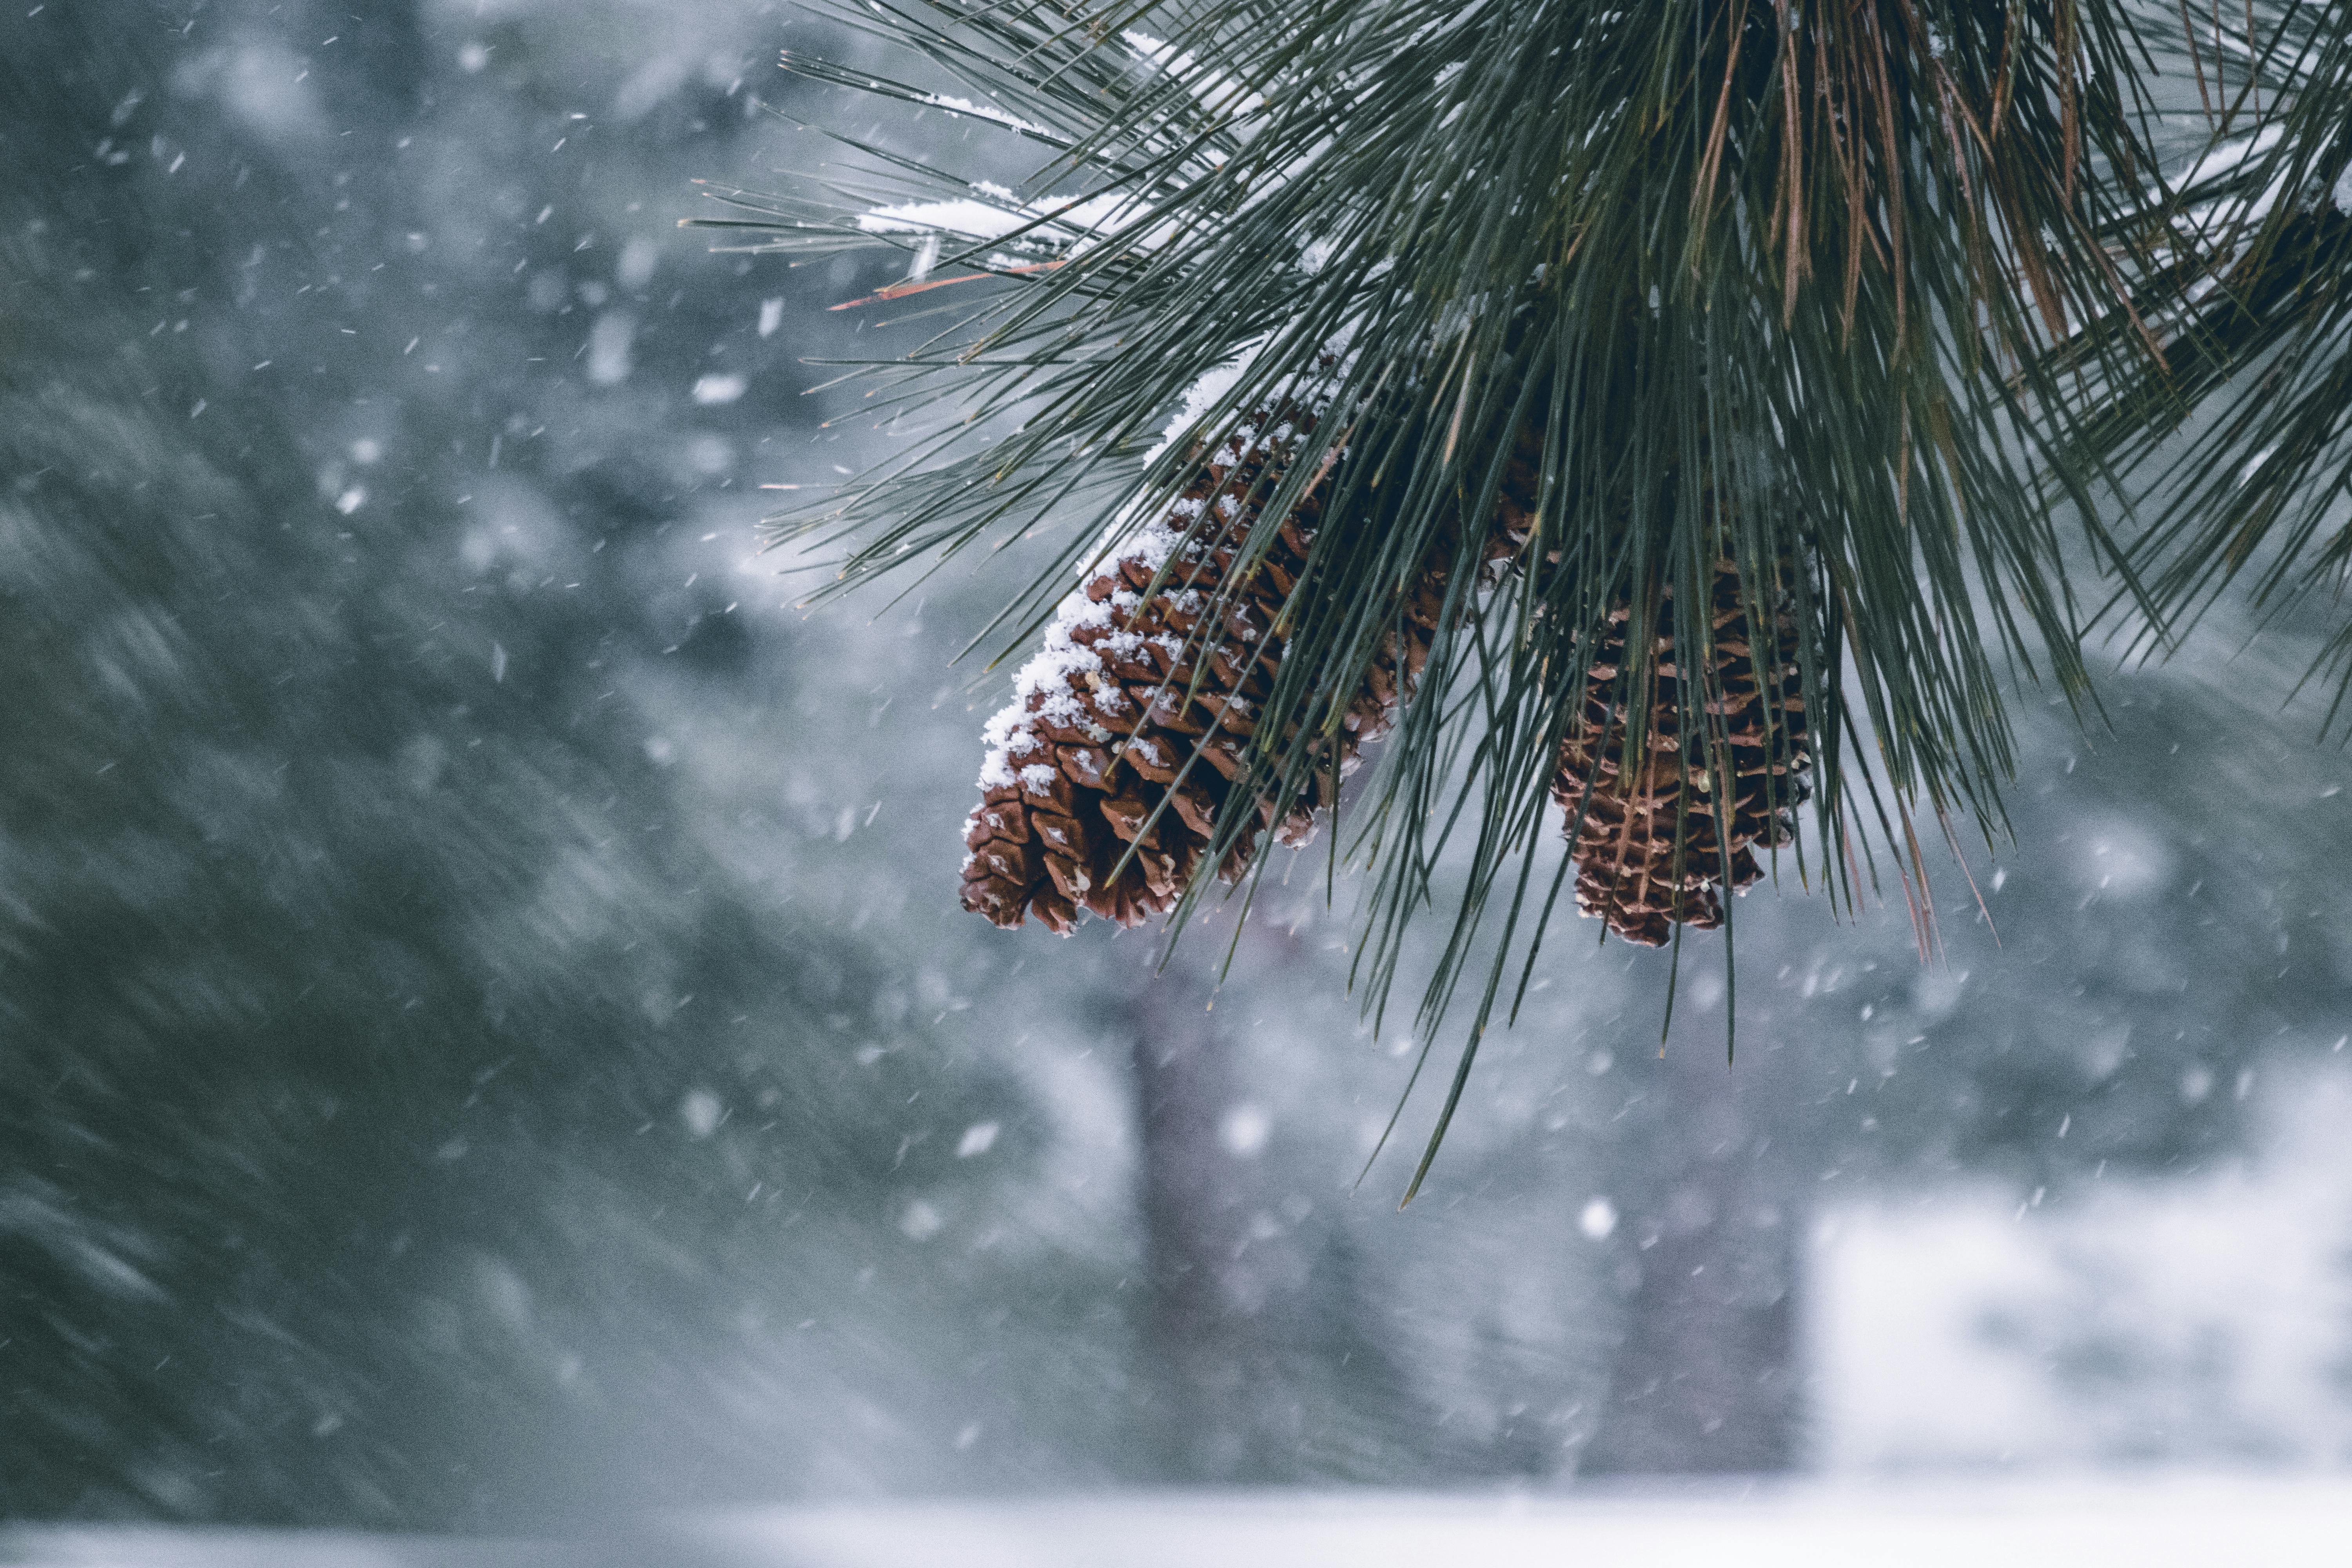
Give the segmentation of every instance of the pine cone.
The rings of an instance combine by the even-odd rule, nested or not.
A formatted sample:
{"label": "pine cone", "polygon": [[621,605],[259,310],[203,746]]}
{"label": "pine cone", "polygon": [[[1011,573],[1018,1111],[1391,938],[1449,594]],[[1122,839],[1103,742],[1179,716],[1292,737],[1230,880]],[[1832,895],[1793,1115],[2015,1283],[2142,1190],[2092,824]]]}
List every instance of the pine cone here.
{"label": "pine cone", "polygon": [[[1312,488],[1244,583],[1224,601],[1222,626],[1202,626],[1246,536],[1303,436],[1304,417],[1260,416],[1224,445],[1159,524],[1145,531],[1061,605],[1044,651],[1016,676],[1016,701],[990,721],[982,804],[968,820],[962,904],[1009,929],[1030,914],[1066,935],[1083,909],[1131,926],[1174,905],[1209,848],[1218,814],[1246,765],[1245,751],[1283,648],[1273,624],[1304,568],[1325,490]],[[1305,842],[1328,780],[1320,776],[1278,824],[1270,800],[1218,869],[1230,880],[1244,870],[1265,826],[1290,843]],[[1343,769],[1353,763],[1353,734],[1343,744]]]}
{"label": "pine cone", "polygon": [[[1016,700],[989,722],[981,806],[967,820],[962,904],[1003,927],[1017,927],[1030,913],[1062,935],[1074,929],[1081,908],[1131,926],[1174,906],[1209,850],[1219,813],[1248,767],[1247,748],[1285,648],[1278,618],[1302,575],[1328,493],[1327,479],[1311,486],[1244,582],[1226,597],[1221,626],[1202,626],[1256,520],[1312,424],[1308,412],[1260,410],[1221,447],[1165,517],[1062,603],[1043,652],[1015,677]],[[1342,718],[1336,742],[1338,777],[1353,773],[1364,743],[1384,733],[1423,668],[1444,605],[1453,553],[1450,544],[1418,578]],[[1286,845],[1305,844],[1335,786],[1334,767],[1319,764],[1280,821],[1268,797],[1217,869],[1227,882],[1244,875],[1266,828]],[[1486,552],[1490,563],[1517,551],[1530,527],[1535,463],[1519,453]]]}
{"label": "pine cone", "polygon": [[[1590,667],[1584,709],[1564,742],[1553,793],[1565,810],[1576,863],[1578,906],[1631,942],[1664,946],[1676,922],[1711,930],[1723,924],[1722,889],[1743,890],[1763,876],[1753,848],[1775,848],[1794,837],[1794,809],[1809,793],[1807,720],[1796,661],[1797,626],[1784,608],[1773,612],[1773,645],[1759,666],[1750,647],[1738,574],[1729,560],[1717,562],[1711,595],[1712,663],[1696,673],[1701,689],[1688,693],[1667,626],[1671,589],[1653,622],[1659,627],[1640,756],[1628,759],[1626,668],[1630,604],[1613,609]],[[1691,752],[1684,750],[1685,699],[1707,720]],[[1728,767],[1727,790],[1717,790],[1718,770]]]}
{"label": "pine cone", "polygon": [[[1130,927],[1173,906],[1209,850],[1219,812],[1248,767],[1247,748],[1285,648],[1278,618],[1302,574],[1328,492],[1328,479],[1312,485],[1245,581],[1226,597],[1222,626],[1201,626],[1258,516],[1312,426],[1307,410],[1258,411],[1223,444],[1158,525],[1145,531],[1060,605],[1044,651],[1015,677],[1016,701],[990,721],[982,803],[967,821],[962,905],[1009,930],[1031,914],[1062,935],[1073,931],[1082,908]],[[1339,778],[1356,770],[1363,744],[1385,733],[1423,671],[1444,603],[1454,552],[1449,541],[1419,575],[1342,717],[1336,745]],[[1336,784],[1331,765],[1319,765],[1279,823],[1269,798],[1217,868],[1229,883],[1245,872],[1265,828],[1287,845],[1305,844]],[[1531,529],[1540,438],[1522,433],[1484,552],[1490,567],[1518,552]],[[1143,596],[1167,565],[1160,588]]]}

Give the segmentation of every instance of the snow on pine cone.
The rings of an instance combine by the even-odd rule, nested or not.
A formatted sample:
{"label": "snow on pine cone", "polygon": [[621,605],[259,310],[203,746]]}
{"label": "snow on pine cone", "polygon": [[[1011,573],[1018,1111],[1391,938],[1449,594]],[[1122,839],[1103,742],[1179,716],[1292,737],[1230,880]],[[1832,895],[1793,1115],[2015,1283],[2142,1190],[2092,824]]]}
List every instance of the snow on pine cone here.
{"label": "snow on pine cone", "polygon": [[[1279,616],[1307,565],[1328,485],[1312,485],[1248,576],[1224,595],[1222,623],[1203,626],[1241,547],[1311,425],[1311,413],[1293,407],[1256,413],[1223,445],[1164,518],[1140,533],[1061,604],[1043,651],[1016,675],[1014,701],[989,722],[981,806],[967,819],[962,905],[1003,927],[1018,927],[1028,915],[1067,935],[1083,909],[1131,926],[1174,906],[1209,850],[1218,816],[1248,768],[1248,747],[1285,648]],[[1353,772],[1362,744],[1385,731],[1423,666],[1444,599],[1447,569],[1441,564],[1423,573],[1343,716],[1338,737],[1338,773]],[[1312,836],[1315,808],[1330,804],[1332,768],[1319,765],[1281,821],[1265,797],[1217,869],[1229,881],[1245,872],[1265,828],[1294,846]],[[1523,542],[1528,506],[1521,497],[1496,533]]]}
{"label": "snow on pine cone", "polygon": [[[1013,702],[987,724],[982,803],[967,822],[962,904],[1009,929],[1030,914],[1066,935],[1084,909],[1131,927],[1175,904],[1206,853],[1227,792],[1246,769],[1245,751],[1283,647],[1271,626],[1304,566],[1323,493],[1311,489],[1251,575],[1224,598],[1223,626],[1203,626],[1254,521],[1302,433],[1288,420],[1258,419],[1238,429],[1161,520],[1144,530],[1060,605],[1044,649],[1015,676]],[[1286,839],[1301,842],[1312,826],[1311,806],[1304,803],[1277,826]],[[1237,877],[1255,847],[1255,826],[1232,848],[1223,872]]]}
{"label": "snow on pine cone", "polygon": [[[1578,907],[1631,942],[1663,947],[1677,922],[1711,930],[1723,924],[1722,888],[1743,890],[1763,876],[1753,849],[1778,847],[1794,837],[1794,809],[1808,794],[1808,729],[1796,657],[1796,626],[1785,610],[1772,614],[1772,645],[1759,659],[1749,643],[1739,576],[1731,561],[1716,564],[1709,610],[1714,658],[1706,668],[1691,672],[1700,689],[1685,694],[1679,684],[1686,678],[1670,635],[1658,635],[1642,754],[1628,760],[1627,695],[1619,678],[1626,661],[1630,605],[1614,608],[1591,666],[1583,710],[1565,739],[1554,788],[1574,845]],[[1684,751],[1685,697],[1707,721],[1694,754]],[[1727,756],[1730,801],[1717,799],[1717,773]],[[1706,755],[1720,741],[1724,752],[1714,762]]]}

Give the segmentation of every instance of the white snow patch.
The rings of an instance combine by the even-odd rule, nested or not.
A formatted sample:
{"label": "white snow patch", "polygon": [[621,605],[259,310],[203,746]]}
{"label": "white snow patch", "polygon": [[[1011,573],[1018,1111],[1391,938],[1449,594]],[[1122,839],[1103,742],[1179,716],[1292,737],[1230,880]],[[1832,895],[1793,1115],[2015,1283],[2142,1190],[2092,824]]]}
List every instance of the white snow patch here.
{"label": "white snow patch", "polygon": [[1195,54],[1137,30],[1124,30],[1120,38],[1141,58],[1156,66],[1186,87],[1197,102],[1213,114],[1231,116],[1227,129],[1245,138],[1251,131],[1247,122],[1265,108],[1265,99],[1229,73],[1201,68]]}
{"label": "white snow patch", "polygon": [[273,142],[313,140],[325,133],[326,119],[305,59],[278,43],[256,41],[206,49],[180,63],[173,71],[173,86],[182,97],[213,96],[248,130]]}
{"label": "white snow patch", "polygon": [[721,405],[730,404],[740,398],[748,386],[748,377],[739,374],[711,374],[699,376],[694,384],[691,395],[695,404],[701,405]]}
{"label": "white snow patch", "polygon": [[593,384],[602,386],[616,385],[627,379],[632,370],[632,349],[636,325],[635,318],[626,312],[615,310],[599,316],[590,332],[587,357],[587,376]]}
{"label": "white snow patch", "polygon": [[942,238],[937,232],[925,237],[921,241],[910,264],[907,277],[908,281],[920,282],[928,278],[938,263],[942,248]]}
{"label": "white snow patch", "polygon": [[658,246],[649,238],[640,236],[631,237],[622,247],[615,267],[615,280],[623,289],[640,289],[650,282],[657,268],[660,253]]}
{"label": "white snow patch", "polygon": [[681,1099],[678,1113],[689,1134],[698,1140],[707,1139],[715,1133],[723,1118],[724,1107],[717,1094],[709,1089],[698,1086],[688,1090]]}
{"label": "white snow patch", "polygon": [[[2046,1469],[2105,1465],[2331,1466],[2352,1451],[2352,1412],[2336,1381],[2352,1349],[2352,1288],[2340,1257],[2347,1216],[2352,1215],[2352,1156],[2339,1131],[2352,1111],[2352,1081],[2340,1070],[2266,1062],[2260,1076],[2238,1078],[2232,1091],[2256,1096],[2265,1133],[2257,1161],[2190,1179],[2130,1180],[2115,1172],[2033,1205],[2031,1193],[1979,1187],[1908,1200],[1889,1194],[1830,1212],[1817,1229],[1810,1263],[1809,1355],[1823,1467],[1832,1475],[1913,1473],[1927,1468]],[[2200,1094],[2224,1090],[2210,1068],[2193,1068]],[[2267,1561],[2243,1550],[2210,1561]]]}
{"label": "white snow patch", "polygon": [[1268,342],[1271,334],[1264,334],[1244,343],[1233,358],[1202,375],[1187,389],[1178,411],[1164,430],[1160,442],[1146,455],[1147,467],[1180,442],[1196,435],[1202,420],[1253,367]]}
{"label": "white snow patch", "polygon": [[1254,1103],[1244,1102],[1231,1107],[1220,1120],[1218,1130],[1220,1141],[1229,1152],[1239,1158],[1253,1158],[1263,1150],[1270,1138],[1273,1126],[1272,1118],[1266,1110]]}
{"label": "white snow patch", "polygon": [[1013,130],[1045,135],[1052,134],[1045,127],[1017,117],[996,106],[978,103],[964,98],[946,95],[931,94],[919,99],[921,103],[960,114],[989,121]]}
{"label": "white snow patch", "polygon": [[2327,1473],[2266,1479],[2225,1472],[2021,1480],[1975,1477],[1865,1488],[1748,1478],[1551,1493],[1524,1487],[1442,1495],[1360,1488],[1342,1493],[1218,1491],[1075,1495],[998,1502],[959,1500],[804,1506],[707,1517],[678,1526],[727,1563],[798,1563],[819,1568],[888,1563],[954,1564],[956,1568],[1421,1568],[1433,1563],[1497,1568],[1979,1568],[1993,1561],[2024,1568],[2211,1568],[2218,1564],[2334,1568],[2352,1531],[2352,1484]]}
{"label": "white snow patch", "polygon": [[2266,153],[2277,144],[2284,135],[2284,126],[2273,123],[2251,136],[2235,139],[2200,156],[2196,162],[2186,168],[2174,183],[2176,189],[2184,189],[2231,172],[2244,162]]}
{"label": "white snow patch", "polygon": [[1177,229],[1171,221],[1140,235],[1121,232],[1144,208],[1139,197],[1117,192],[1094,196],[1055,195],[1024,203],[1010,190],[983,181],[973,184],[974,196],[885,205],[862,214],[856,221],[861,231],[877,235],[948,236],[976,244],[1012,239],[1017,248],[988,258],[995,266],[1034,264],[1041,256],[1072,257],[1114,237],[1122,250],[1148,251],[1170,241]]}
{"label": "white snow patch", "polygon": [[2140,824],[2122,817],[2109,817],[2071,836],[2068,847],[2074,851],[2072,872],[2078,888],[2113,897],[2139,898],[2159,889],[2172,879],[2173,856],[2163,839]]}
{"label": "white snow patch", "polygon": [[642,119],[685,83],[690,73],[687,62],[675,54],[663,52],[655,54],[623,82],[613,100],[613,115],[626,124]]}

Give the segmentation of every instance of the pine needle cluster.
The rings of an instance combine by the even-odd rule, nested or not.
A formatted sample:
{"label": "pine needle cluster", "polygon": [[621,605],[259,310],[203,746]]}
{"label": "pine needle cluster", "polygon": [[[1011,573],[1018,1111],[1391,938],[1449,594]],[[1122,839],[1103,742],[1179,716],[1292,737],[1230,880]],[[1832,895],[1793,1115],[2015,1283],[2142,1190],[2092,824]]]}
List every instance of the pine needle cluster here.
{"label": "pine needle cluster", "polygon": [[[1887,866],[1927,920],[1924,840],[1967,816],[1994,836],[2015,758],[2005,695],[2020,677],[2084,700],[2086,639],[2105,607],[2163,637],[2249,562],[2267,592],[2342,579],[2352,555],[2338,494],[2352,481],[2352,298],[2338,284],[2352,256],[2352,24],[2342,7],[2263,2],[2226,25],[2126,0],[1485,0],[1463,8],[1412,0],[1194,0],[1096,11],[1024,0],[831,0],[819,8],[901,67],[787,58],[815,83],[958,116],[1034,160],[1018,189],[840,133],[845,165],[794,194],[726,193],[744,249],[898,249],[934,335],[859,373],[891,417],[944,413],[890,465],[779,526],[838,546],[842,591],[918,561],[933,566],[1051,525],[1066,548],[982,637],[1027,647],[1079,581],[1112,631],[1172,637],[1163,656],[1121,667],[1088,721],[1132,740],[1152,702],[1227,715],[1237,689],[1212,673],[1234,624],[1278,626],[1279,657],[1250,673],[1248,725],[1195,725],[1214,787],[1190,795],[1099,739],[1103,763],[1138,773],[1084,872],[1108,913],[1186,915],[1216,869],[1262,874],[1261,833],[1327,806],[1370,731],[1386,734],[1333,842],[1367,871],[1357,977],[1383,1009],[1411,919],[1449,905],[1454,925],[1416,1010],[1428,1032],[1472,980],[1471,1040],[1523,990],[1568,879],[1619,933],[1655,942],[1727,921],[1719,893],[1778,874],[1853,906]],[[2243,384],[2249,364],[2269,378],[2168,474],[2146,525],[2106,526],[2106,491],[2140,499],[2168,432]],[[1084,900],[1043,850],[988,873],[1061,915]],[[1281,408],[1312,408],[1235,491],[1230,453]],[[1140,805],[1186,846],[1147,864]],[[998,779],[982,815],[1020,798]]]}

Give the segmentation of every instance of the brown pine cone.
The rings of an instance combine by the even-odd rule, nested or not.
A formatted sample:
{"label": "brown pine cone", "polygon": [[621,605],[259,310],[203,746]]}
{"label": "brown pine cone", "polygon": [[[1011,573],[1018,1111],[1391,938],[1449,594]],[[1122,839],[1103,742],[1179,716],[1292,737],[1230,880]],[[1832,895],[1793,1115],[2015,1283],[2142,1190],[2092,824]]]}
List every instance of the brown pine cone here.
{"label": "brown pine cone", "polygon": [[[1297,408],[1258,412],[1223,446],[1159,524],[1143,531],[1061,605],[1044,651],[1015,677],[1016,701],[990,721],[981,805],[967,821],[963,906],[1011,929],[1030,914],[1066,935],[1084,909],[1130,926],[1173,907],[1209,849],[1219,813],[1248,766],[1248,746],[1285,647],[1279,616],[1307,565],[1328,483],[1312,486],[1245,581],[1225,597],[1221,625],[1202,626],[1251,529],[1311,424],[1312,414]],[[1444,605],[1452,547],[1416,583],[1342,719],[1336,747],[1339,777],[1356,769],[1363,744],[1385,732],[1422,670]],[[1304,844],[1335,784],[1332,769],[1319,766],[1279,823],[1269,799],[1217,869],[1230,882],[1245,871],[1266,827],[1286,844]],[[1517,552],[1530,528],[1535,466],[1529,452],[1514,462],[1512,490],[1490,534],[1489,562]]]}
{"label": "brown pine cone", "polygon": [[[1222,625],[1203,626],[1260,508],[1277,486],[1304,422],[1262,416],[1225,444],[1159,524],[1144,531],[1062,604],[1043,651],[1015,677],[1016,701],[990,721],[981,805],[967,821],[963,905],[1010,929],[1030,914],[1066,935],[1084,909],[1130,926],[1172,907],[1199,867],[1229,791],[1246,768],[1245,751],[1283,647],[1272,626],[1303,569],[1324,491],[1311,489],[1247,581],[1223,601]],[[1230,850],[1220,873],[1237,879],[1267,825],[1288,842],[1304,842],[1324,780],[1277,825],[1271,801],[1260,802],[1260,820]],[[1213,522],[1196,526],[1211,506]]]}
{"label": "brown pine cone", "polygon": [[[1578,906],[1631,942],[1664,946],[1676,922],[1710,930],[1723,924],[1722,889],[1743,890],[1763,876],[1753,848],[1775,848],[1794,837],[1794,809],[1808,794],[1809,733],[1798,668],[1796,622],[1784,609],[1773,613],[1773,646],[1759,665],[1750,646],[1738,573],[1729,560],[1717,562],[1708,614],[1712,635],[1712,662],[1695,673],[1701,689],[1685,694],[1685,673],[1668,632],[1671,589],[1652,619],[1657,630],[1641,755],[1628,759],[1626,685],[1630,605],[1613,609],[1591,664],[1583,709],[1565,741],[1554,787],[1575,847]],[[1685,696],[1707,718],[1700,734],[1685,736]]]}

